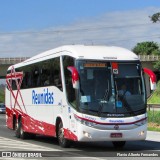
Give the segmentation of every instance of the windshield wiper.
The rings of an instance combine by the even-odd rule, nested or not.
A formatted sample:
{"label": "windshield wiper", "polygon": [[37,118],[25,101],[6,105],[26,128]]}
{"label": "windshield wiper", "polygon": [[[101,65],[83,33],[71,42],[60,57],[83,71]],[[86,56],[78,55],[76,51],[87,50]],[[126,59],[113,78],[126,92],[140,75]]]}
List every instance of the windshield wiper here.
{"label": "windshield wiper", "polygon": [[100,105],[98,109],[98,116],[100,116],[102,112],[104,105],[104,104],[108,102],[107,99],[108,101],[109,91],[107,88],[103,97],[100,101]]}
{"label": "windshield wiper", "polygon": [[99,117],[101,113],[103,108],[103,104],[100,104],[98,110],[98,115]]}
{"label": "windshield wiper", "polygon": [[106,89],[104,96],[102,100],[107,101],[109,96],[109,91],[110,90]]}
{"label": "windshield wiper", "polygon": [[125,98],[125,96],[119,96],[121,101],[122,101],[123,105],[129,113],[133,114],[134,116],[135,114],[135,113],[129,105]]}

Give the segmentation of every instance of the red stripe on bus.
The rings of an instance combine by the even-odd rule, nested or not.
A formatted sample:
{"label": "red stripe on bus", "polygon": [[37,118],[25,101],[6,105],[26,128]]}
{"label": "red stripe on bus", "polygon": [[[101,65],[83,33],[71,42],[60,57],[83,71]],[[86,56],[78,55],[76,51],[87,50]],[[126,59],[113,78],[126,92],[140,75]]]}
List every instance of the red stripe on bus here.
{"label": "red stripe on bus", "polygon": [[82,120],[83,120],[97,124],[104,125],[129,125],[137,123],[147,119],[147,117],[141,119],[133,122],[119,123],[107,123],[99,122],[91,120],[77,116],[78,115],[73,115],[76,117]]}

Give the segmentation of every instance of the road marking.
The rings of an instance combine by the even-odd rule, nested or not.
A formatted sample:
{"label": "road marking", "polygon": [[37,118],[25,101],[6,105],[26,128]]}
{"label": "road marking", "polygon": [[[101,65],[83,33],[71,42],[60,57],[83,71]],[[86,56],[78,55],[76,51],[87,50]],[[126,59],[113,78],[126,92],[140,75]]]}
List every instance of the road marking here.
{"label": "road marking", "polygon": [[7,151],[11,150],[10,151],[17,148],[19,151],[19,149],[24,150],[33,151],[31,150],[37,151],[41,151],[39,150],[44,151],[63,151],[61,150],[47,147],[34,144],[18,140],[15,140],[3,137],[0,137],[0,150],[6,150],[4,151],[9,150]]}
{"label": "road marking", "polygon": [[[68,157],[67,155],[71,155],[69,157],[76,157],[84,159],[84,158],[96,160],[103,160],[103,158],[93,157],[88,156],[87,158],[84,154],[84,157],[82,157],[82,154],[74,153],[74,150],[73,153],[70,151],[68,151],[57,149],[47,147],[34,144],[26,142],[19,140],[14,140],[9,138],[1,137],[0,135],[0,150],[3,151],[23,151],[21,152],[30,151],[60,151],[59,153],[63,152],[63,151],[67,153],[67,154],[66,157]],[[60,156],[58,155],[57,155],[58,157]]]}

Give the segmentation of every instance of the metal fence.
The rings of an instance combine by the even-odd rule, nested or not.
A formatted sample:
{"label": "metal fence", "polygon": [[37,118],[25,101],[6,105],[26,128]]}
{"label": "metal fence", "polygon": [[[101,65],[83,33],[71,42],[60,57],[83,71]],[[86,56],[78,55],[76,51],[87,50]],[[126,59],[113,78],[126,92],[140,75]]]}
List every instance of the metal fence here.
{"label": "metal fence", "polygon": [[12,58],[0,58],[0,64],[15,64],[26,60],[30,57],[16,57]]}
{"label": "metal fence", "polygon": [[160,60],[160,56],[156,55],[138,55],[139,59],[142,61],[156,61]]}
{"label": "metal fence", "polygon": [[148,122],[150,122],[160,124],[160,104],[148,104],[147,108],[148,112]]}
{"label": "metal fence", "polygon": [[[31,57],[14,57],[12,58],[0,58],[0,64],[15,64],[26,60],[27,59]],[[156,55],[138,55],[139,59],[142,61],[156,61],[160,60],[160,56]]]}

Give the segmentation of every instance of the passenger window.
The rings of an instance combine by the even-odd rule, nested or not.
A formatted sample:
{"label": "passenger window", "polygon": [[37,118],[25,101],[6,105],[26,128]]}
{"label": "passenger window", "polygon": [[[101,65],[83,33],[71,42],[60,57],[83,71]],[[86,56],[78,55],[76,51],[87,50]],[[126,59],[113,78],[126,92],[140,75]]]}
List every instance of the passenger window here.
{"label": "passenger window", "polygon": [[[50,86],[53,85],[57,87],[61,90],[63,90],[62,87],[61,73],[60,66],[60,57],[56,57],[58,58],[55,58],[47,60],[30,65],[26,66],[16,69],[16,72],[23,72],[23,80],[21,85],[21,89],[24,89],[38,87]],[[16,82],[15,79],[12,83],[12,86],[14,90],[17,89],[16,86]]]}

